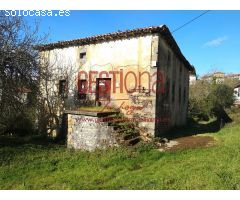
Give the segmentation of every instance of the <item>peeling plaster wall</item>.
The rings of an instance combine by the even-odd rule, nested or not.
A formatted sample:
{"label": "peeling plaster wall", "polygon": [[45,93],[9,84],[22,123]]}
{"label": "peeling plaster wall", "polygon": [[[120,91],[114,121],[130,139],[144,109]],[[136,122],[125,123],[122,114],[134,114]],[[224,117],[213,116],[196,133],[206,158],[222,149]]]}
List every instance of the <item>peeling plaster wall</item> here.
{"label": "peeling plaster wall", "polygon": [[[58,70],[53,70],[58,74],[64,77],[63,71],[69,71],[70,66],[76,74],[73,75],[77,76],[77,72],[83,70],[87,72],[92,71],[100,72],[103,71],[118,71],[122,68],[124,75],[129,71],[133,71],[137,76],[139,72],[147,71],[149,72],[151,66],[156,64],[156,62],[152,62],[152,56],[151,52],[152,46],[152,39],[157,36],[150,35],[148,36],[140,37],[106,42],[81,46],[69,47],[42,52],[43,57],[47,57],[50,62],[50,65],[56,65]],[[135,78],[130,74],[127,79],[126,85],[128,90],[135,87]],[[144,87],[148,87],[148,80],[146,76],[142,76],[142,82],[141,82]],[[79,55],[83,52],[86,52],[86,58],[82,60]],[[124,98],[123,95],[127,98],[126,90],[122,93],[120,98]],[[112,94],[113,100],[118,98],[118,94]],[[118,90],[119,81],[119,77],[118,75],[116,81]],[[95,79],[99,77],[99,74],[93,77]],[[110,75],[110,78],[113,78],[113,75]],[[73,87],[68,89],[75,89]],[[86,78],[83,75],[82,78]],[[137,81],[137,86],[139,83]]]}
{"label": "peeling plaster wall", "polygon": [[[155,94],[152,94],[146,98],[144,93],[138,94],[130,94],[126,91],[136,88],[143,87],[147,90],[151,89],[153,83],[149,78],[147,74],[143,74],[140,79],[139,73],[147,72],[150,74],[150,79],[155,78],[151,76],[156,70],[158,45],[158,35],[149,35],[147,36],[139,37],[119,40],[81,46],[69,47],[47,51],[43,53],[43,57],[47,57],[51,65],[58,66],[53,70],[61,80],[65,78],[64,72],[72,75],[68,78],[71,83],[69,86],[69,100],[73,97],[76,90],[77,83],[76,79],[80,70],[85,70],[88,74],[90,70],[98,73],[97,75],[93,75],[93,82],[98,78],[101,71],[105,71],[109,72],[112,71],[123,72],[123,78],[130,71],[134,73],[137,79],[131,73],[127,75],[126,82],[120,80],[120,75],[116,75],[116,92],[111,92],[111,100],[108,106],[120,107],[123,113],[127,114],[127,117],[135,117],[131,114],[128,114],[126,107],[135,106],[144,106],[142,112],[134,112],[135,116],[149,118],[155,118]],[[140,123],[149,134],[154,135],[154,130],[155,122],[144,122]],[[89,93],[88,98],[94,101],[95,99],[95,93]],[[84,59],[80,59],[80,53],[86,53],[86,57]],[[57,90],[58,86],[56,81],[53,86],[53,90]],[[111,78],[112,87],[113,89],[113,76],[111,73],[108,78]],[[123,90],[120,94],[120,86],[123,85]],[[82,74],[80,78],[82,79],[86,79],[86,77]],[[131,101],[134,98],[139,98],[136,102]],[[94,88],[97,86],[93,83],[90,85]],[[103,75],[102,77],[108,77]]]}

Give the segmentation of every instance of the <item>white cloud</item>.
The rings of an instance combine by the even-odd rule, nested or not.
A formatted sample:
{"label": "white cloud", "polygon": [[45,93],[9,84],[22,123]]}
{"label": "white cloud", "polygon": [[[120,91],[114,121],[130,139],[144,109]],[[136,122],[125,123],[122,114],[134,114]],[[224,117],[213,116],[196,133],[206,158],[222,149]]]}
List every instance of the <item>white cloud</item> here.
{"label": "white cloud", "polygon": [[202,46],[207,47],[217,47],[223,44],[223,42],[224,42],[229,38],[226,36],[222,37],[220,37],[207,42]]}

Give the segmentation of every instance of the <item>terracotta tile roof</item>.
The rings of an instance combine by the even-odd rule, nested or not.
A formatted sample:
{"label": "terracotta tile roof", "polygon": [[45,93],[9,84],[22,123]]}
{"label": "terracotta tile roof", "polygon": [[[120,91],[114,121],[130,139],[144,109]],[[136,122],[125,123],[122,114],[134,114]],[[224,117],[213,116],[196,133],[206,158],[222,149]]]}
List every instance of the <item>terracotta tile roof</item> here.
{"label": "terracotta tile roof", "polygon": [[171,33],[166,25],[162,25],[160,26],[155,26],[144,28],[133,29],[133,30],[120,31],[106,34],[93,36],[84,38],[66,41],[61,41],[54,43],[45,44],[36,46],[35,48],[40,51],[51,50],[57,48],[62,48],[72,46],[82,45],[93,44],[99,43],[107,41],[118,40],[134,37],[143,36],[151,34],[160,34],[163,38],[168,44],[179,58],[180,58],[187,68],[191,71],[195,70],[194,69],[186,59],[183,55]]}

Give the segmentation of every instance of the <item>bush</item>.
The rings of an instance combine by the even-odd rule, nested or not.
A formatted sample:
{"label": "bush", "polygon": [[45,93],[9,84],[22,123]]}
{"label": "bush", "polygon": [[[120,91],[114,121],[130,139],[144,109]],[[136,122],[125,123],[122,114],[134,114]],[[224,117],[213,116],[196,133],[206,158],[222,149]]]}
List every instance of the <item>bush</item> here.
{"label": "bush", "polygon": [[190,86],[189,108],[189,113],[191,117],[196,118],[203,120],[207,120],[214,115],[215,117],[216,115],[216,111],[226,109],[224,108],[229,108],[233,105],[234,101],[234,91],[232,87],[224,83],[219,84],[213,83],[206,81],[204,81],[200,80],[202,81],[197,81],[195,85]]}
{"label": "bush", "polygon": [[22,136],[31,135],[35,133],[35,118],[33,113],[29,110],[24,112],[16,114],[13,114],[5,118],[2,124],[4,124],[1,128],[1,132],[5,134],[10,135]]}

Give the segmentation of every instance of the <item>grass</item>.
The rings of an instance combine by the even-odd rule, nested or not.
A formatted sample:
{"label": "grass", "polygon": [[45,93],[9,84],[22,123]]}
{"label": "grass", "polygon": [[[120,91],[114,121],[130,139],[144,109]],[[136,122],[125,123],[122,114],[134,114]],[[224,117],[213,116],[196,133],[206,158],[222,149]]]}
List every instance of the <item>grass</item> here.
{"label": "grass", "polygon": [[201,149],[192,149],[173,152],[160,152],[149,145],[141,145],[136,148],[118,148],[92,152],[74,151],[66,149],[64,145],[59,145],[52,142],[43,143],[36,139],[27,139],[23,142],[17,138],[0,138],[0,189],[240,189],[240,124],[235,122],[227,125],[217,133],[204,133],[214,137],[216,141],[216,145],[212,147]]}
{"label": "grass", "polygon": [[116,112],[116,111],[115,109],[108,106],[83,106],[79,108],[76,110],[82,111],[97,112]]}

